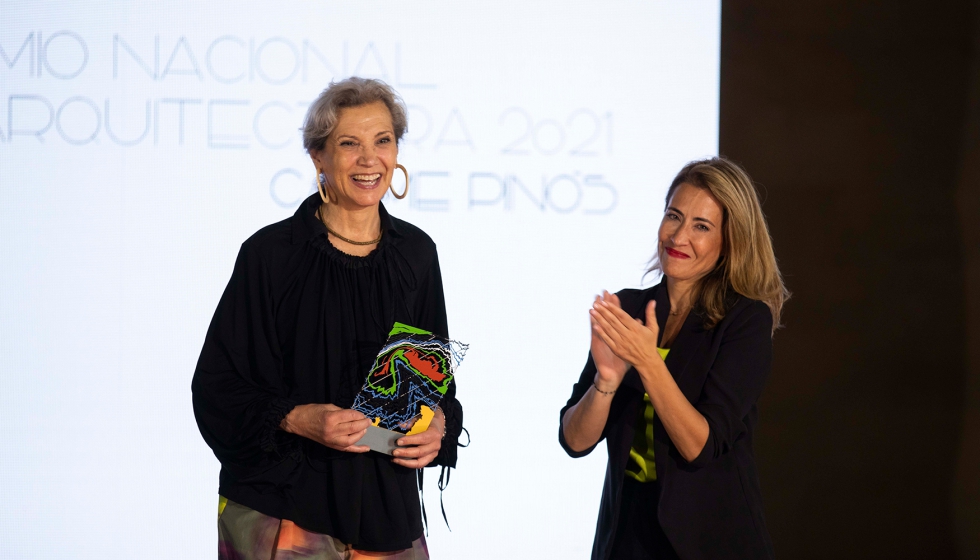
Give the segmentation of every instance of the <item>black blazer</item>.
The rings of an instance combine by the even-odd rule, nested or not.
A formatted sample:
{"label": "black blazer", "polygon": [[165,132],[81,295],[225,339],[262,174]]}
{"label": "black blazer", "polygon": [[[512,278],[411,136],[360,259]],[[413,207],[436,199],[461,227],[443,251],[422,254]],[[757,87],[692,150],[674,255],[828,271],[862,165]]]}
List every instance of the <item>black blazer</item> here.
{"label": "black blazer", "polygon": [[[669,438],[658,416],[654,418],[654,449],[657,474],[661,489],[657,512],[661,527],[682,560],[769,559],[775,557],[764,519],[759,481],[752,448],[752,438],[757,419],[757,403],[772,365],[772,314],[764,303],[739,296],[723,320],[711,330],[703,328],[703,318],[692,312],[676,337],[665,363],[683,393],[708,422],[709,436],[701,454],[690,463],[683,458]],[[624,476],[637,418],[643,404],[644,389],[635,368],[630,370],[614,396],[602,436],[607,442],[608,462],[592,555],[593,560],[609,559],[618,521]],[[634,317],[645,318],[646,302],[655,298],[658,323],[662,333],[670,308],[665,281],[647,290],[624,290],[619,293],[623,309]],[[591,354],[561,416],[581,399],[592,383],[596,370]],[[577,453],[569,448],[560,425],[559,441],[570,457],[589,455],[595,446]]]}

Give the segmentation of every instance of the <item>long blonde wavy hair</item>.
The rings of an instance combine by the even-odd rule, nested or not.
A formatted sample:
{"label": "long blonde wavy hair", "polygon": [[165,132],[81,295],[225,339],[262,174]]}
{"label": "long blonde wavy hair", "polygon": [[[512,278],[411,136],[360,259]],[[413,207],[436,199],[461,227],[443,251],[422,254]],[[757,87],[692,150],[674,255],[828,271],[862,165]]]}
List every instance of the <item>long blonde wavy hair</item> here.
{"label": "long blonde wavy hair", "polygon": [[[763,302],[769,307],[773,318],[773,332],[779,327],[782,308],[790,293],[785,286],[775,257],[767,224],[756,189],[746,172],[736,164],[721,156],[687,163],[673,180],[667,192],[666,201],[667,206],[678,186],[685,183],[708,191],[723,208],[723,246],[721,255],[714,269],[701,279],[694,294],[693,305],[705,318],[705,328],[713,328],[724,318],[732,302],[732,292]],[[654,255],[648,272],[662,271],[658,255]]]}

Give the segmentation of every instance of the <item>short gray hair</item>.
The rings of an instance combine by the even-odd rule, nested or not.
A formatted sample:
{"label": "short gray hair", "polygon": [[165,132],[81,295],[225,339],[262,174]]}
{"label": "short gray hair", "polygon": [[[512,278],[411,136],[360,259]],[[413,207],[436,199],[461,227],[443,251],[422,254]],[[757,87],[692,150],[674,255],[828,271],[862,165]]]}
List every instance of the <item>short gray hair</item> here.
{"label": "short gray hair", "polygon": [[391,115],[396,142],[400,141],[407,129],[407,111],[404,103],[398,94],[388,85],[380,80],[352,77],[336,82],[332,82],[313,103],[308,110],[303,128],[303,145],[307,152],[323,149],[328,137],[336,126],[341,108],[356,107],[380,101],[385,104]]}

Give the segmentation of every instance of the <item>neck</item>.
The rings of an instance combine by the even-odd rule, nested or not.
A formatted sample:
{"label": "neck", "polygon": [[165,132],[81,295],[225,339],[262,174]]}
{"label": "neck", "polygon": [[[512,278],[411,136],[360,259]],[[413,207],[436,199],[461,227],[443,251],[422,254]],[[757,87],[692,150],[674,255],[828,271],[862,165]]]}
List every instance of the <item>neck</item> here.
{"label": "neck", "polygon": [[320,204],[320,215],[329,228],[346,237],[359,241],[373,239],[377,237],[381,229],[379,208],[377,205],[350,209],[337,204]]}
{"label": "neck", "polygon": [[692,305],[691,299],[694,293],[697,282],[694,280],[675,280],[668,276],[666,280],[670,305],[670,314],[674,315],[682,313],[686,314],[690,309]]}

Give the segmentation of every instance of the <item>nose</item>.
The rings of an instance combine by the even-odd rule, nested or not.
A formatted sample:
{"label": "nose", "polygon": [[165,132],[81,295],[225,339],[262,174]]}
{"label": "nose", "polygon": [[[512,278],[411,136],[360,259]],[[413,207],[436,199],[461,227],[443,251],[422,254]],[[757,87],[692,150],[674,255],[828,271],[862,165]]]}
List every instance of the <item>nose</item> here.
{"label": "nose", "polygon": [[682,245],[686,244],[689,239],[688,230],[685,224],[680,224],[674,231],[670,236],[671,241],[676,245]]}
{"label": "nose", "polygon": [[368,167],[375,165],[378,160],[376,147],[371,143],[365,143],[362,148],[358,159],[358,163],[363,166]]}

